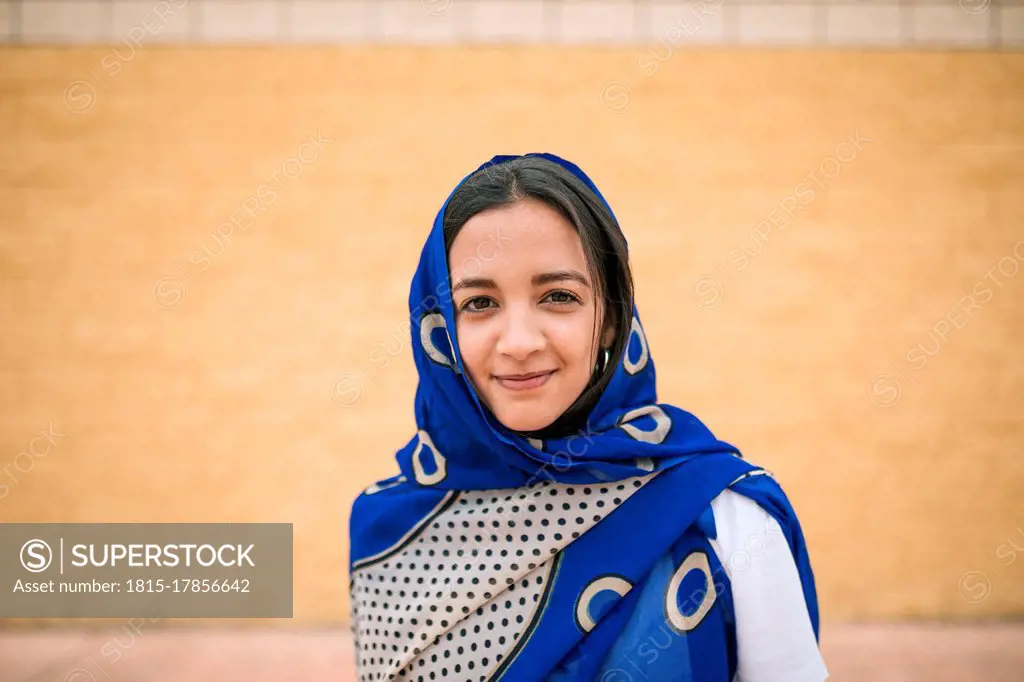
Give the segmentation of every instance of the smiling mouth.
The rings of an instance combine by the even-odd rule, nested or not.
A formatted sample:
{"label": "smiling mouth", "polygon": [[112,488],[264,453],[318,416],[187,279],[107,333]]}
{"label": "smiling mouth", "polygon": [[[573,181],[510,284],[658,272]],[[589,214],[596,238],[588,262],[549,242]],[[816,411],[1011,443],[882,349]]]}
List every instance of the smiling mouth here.
{"label": "smiling mouth", "polygon": [[494,376],[495,380],[503,387],[514,391],[522,391],[537,388],[545,384],[548,380],[555,370],[531,373],[530,374]]}

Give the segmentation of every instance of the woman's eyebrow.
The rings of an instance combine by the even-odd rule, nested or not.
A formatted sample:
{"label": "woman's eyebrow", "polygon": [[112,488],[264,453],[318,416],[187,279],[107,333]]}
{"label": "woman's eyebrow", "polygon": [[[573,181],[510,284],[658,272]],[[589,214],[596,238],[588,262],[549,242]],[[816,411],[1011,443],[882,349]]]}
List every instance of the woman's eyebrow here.
{"label": "woman's eyebrow", "polygon": [[478,288],[493,289],[497,288],[496,283],[490,279],[473,277],[461,280],[452,287],[452,293],[462,288]]}
{"label": "woman's eyebrow", "polygon": [[[584,286],[591,286],[584,275],[574,270],[566,270],[538,274],[534,276],[531,281],[532,285],[537,286],[554,282],[570,280],[578,282]],[[472,277],[461,280],[452,287],[452,292],[465,288],[473,288],[494,289],[498,287],[495,281],[487,278]]]}
{"label": "woman's eyebrow", "polygon": [[576,281],[584,286],[589,287],[589,282],[585,276],[577,271],[573,270],[564,270],[545,273],[535,275],[532,279],[532,285],[537,286],[553,282],[571,280]]}

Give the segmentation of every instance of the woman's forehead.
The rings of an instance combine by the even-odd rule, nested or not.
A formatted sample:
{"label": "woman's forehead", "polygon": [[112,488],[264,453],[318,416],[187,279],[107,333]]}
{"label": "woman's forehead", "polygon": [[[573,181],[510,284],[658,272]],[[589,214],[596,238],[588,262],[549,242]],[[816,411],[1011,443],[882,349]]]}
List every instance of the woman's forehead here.
{"label": "woman's forehead", "polygon": [[477,277],[485,273],[497,274],[502,273],[531,276],[553,270],[574,269],[586,272],[586,259],[579,236],[572,224],[556,210],[539,201],[530,201],[485,211],[468,220],[454,240],[449,253],[449,268],[453,277]]}

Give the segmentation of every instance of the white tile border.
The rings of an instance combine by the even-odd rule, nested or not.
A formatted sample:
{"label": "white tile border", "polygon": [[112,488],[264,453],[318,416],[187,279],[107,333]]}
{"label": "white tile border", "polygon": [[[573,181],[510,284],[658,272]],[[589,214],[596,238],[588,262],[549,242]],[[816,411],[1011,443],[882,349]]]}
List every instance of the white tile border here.
{"label": "white tile border", "polygon": [[676,45],[699,44],[719,44],[733,41],[726,39],[729,35],[728,26],[735,26],[735,17],[728,16],[736,13],[736,8],[728,6],[727,0],[684,0],[673,2],[660,1],[649,3],[643,16],[643,22],[639,30],[638,40],[667,51]]}
{"label": "white tile border", "polygon": [[257,43],[278,43],[281,35],[287,33],[284,23],[285,15],[282,3],[265,0],[190,0],[190,3],[198,3],[199,19],[198,33],[202,42],[224,44]]}
{"label": "white tile border", "polygon": [[963,11],[961,7],[954,5],[931,6],[921,5],[912,8],[911,19],[911,36],[914,45],[926,47],[983,48],[993,44],[994,40],[991,29],[992,19],[988,11],[974,14]]}
{"label": "white tile border", "polygon": [[773,4],[739,6],[738,11],[738,34],[739,42],[744,45],[794,46],[818,44],[821,38],[816,35],[816,6],[809,4],[793,5]]}
{"label": "white tile border", "polygon": [[21,28],[21,39],[27,43],[60,44],[90,44],[104,41],[108,32],[107,21],[110,9],[109,4],[98,0],[32,0],[28,2],[22,1],[20,6]]}
{"label": "white tile border", "polygon": [[564,0],[556,5],[555,20],[558,27],[558,42],[569,44],[634,44],[637,33],[636,28],[636,8],[634,2],[617,2],[613,0]]}
{"label": "white tile border", "polygon": [[13,20],[13,4],[7,0],[0,0],[0,44],[11,42],[13,28],[12,24]]}
{"label": "white tile border", "polygon": [[393,0],[385,3],[378,3],[381,41],[391,43],[418,44],[448,44],[462,42],[469,31],[469,20],[470,4],[456,0]]}
{"label": "white tile border", "polygon": [[376,41],[380,33],[379,2],[375,3],[371,0],[291,0],[286,6],[287,22],[289,27],[288,38],[292,43],[316,43],[339,44]]}
{"label": "white tile border", "polygon": [[113,41],[128,40],[138,44],[150,43],[186,42],[189,38],[199,10],[196,2],[187,3],[177,0],[114,0],[112,4],[112,19],[107,38]]}
{"label": "white tile border", "polygon": [[1000,40],[1002,46],[1011,49],[1019,49],[1024,48],[1024,6],[1015,6],[1013,7],[1004,7],[1000,8],[1000,25],[1001,29]]}
{"label": "white tile border", "polygon": [[[754,47],[884,47],[890,49],[1021,49],[1024,0],[0,0],[0,43],[106,44],[123,40],[127,31],[144,32],[143,41],[166,43],[229,44],[462,44],[656,45],[716,45]],[[169,7],[172,19],[161,18],[161,9]],[[667,18],[680,17],[665,26]]]}
{"label": "white tile border", "polygon": [[548,8],[544,0],[475,0],[470,7],[469,32],[468,40],[477,43],[538,43],[545,42],[549,15]]}
{"label": "white tile border", "polygon": [[893,1],[883,4],[831,5],[827,7],[826,34],[823,43],[836,46],[882,46],[895,47],[900,44],[902,32],[901,8]]}

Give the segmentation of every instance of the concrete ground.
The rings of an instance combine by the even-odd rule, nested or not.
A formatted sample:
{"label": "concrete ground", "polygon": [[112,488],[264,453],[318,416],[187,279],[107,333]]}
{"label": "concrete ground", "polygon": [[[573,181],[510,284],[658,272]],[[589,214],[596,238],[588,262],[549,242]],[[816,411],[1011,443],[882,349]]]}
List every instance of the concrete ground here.
{"label": "concrete ground", "polygon": [[[190,630],[161,629],[143,618],[107,632],[86,632],[66,630],[0,632],[0,682],[255,682],[259,681],[348,682],[355,679],[351,641],[344,631]],[[904,625],[878,624],[825,625],[821,639],[824,656],[834,682],[1019,682],[1024,679],[1024,622],[965,626],[934,624]]]}

